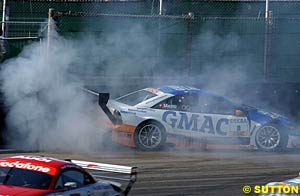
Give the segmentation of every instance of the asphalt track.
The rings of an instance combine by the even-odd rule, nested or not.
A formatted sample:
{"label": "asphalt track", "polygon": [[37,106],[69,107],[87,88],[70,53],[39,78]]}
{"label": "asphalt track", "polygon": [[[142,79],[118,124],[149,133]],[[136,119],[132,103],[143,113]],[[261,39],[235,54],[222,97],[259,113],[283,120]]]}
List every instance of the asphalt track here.
{"label": "asphalt track", "polygon": [[[120,150],[114,149],[106,150],[90,153],[55,153],[47,152],[29,153],[34,154],[50,156],[58,158],[65,158],[78,159],[99,162],[132,166],[139,166],[138,180],[133,188],[130,195],[135,196],[141,195],[148,196],[170,196],[184,195],[211,196],[243,196],[242,187],[246,185],[263,185],[268,182],[283,180],[297,176],[300,170],[300,152],[270,153],[251,151],[193,151],[174,149],[157,152],[143,152],[130,149]],[[21,152],[0,151],[0,157],[7,156],[13,154],[25,154]]]}

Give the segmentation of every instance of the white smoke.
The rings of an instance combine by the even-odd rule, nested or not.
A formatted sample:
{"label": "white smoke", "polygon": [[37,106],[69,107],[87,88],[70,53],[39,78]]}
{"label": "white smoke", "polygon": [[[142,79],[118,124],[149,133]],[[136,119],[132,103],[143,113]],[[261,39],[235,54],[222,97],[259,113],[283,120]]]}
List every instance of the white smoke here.
{"label": "white smoke", "polygon": [[46,150],[83,151],[92,150],[98,148],[101,138],[101,128],[100,109],[96,104],[92,104],[92,98],[80,89],[84,84],[68,72],[79,58],[84,58],[84,56],[80,55],[83,48],[78,47],[77,42],[60,37],[56,35],[51,41],[51,44],[47,51],[47,42],[35,43],[24,48],[22,52],[15,58],[8,60],[2,65],[1,78],[3,82],[2,89],[5,99],[5,103],[8,108],[6,142],[14,147],[30,150]]}

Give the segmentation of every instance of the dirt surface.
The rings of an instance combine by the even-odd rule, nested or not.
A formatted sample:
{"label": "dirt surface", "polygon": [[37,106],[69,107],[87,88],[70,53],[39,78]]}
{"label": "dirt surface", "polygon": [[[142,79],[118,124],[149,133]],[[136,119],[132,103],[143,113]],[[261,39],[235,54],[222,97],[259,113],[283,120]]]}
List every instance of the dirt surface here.
{"label": "dirt surface", "polygon": [[[139,167],[138,179],[130,195],[134,196],[141,195],[166,196],[167,195],[196,195],[203,196],[210,195],[214,196],[218,195],[223,196],[238,196],[247,195],[242,192],[243,185],[263,185],[271,181],[279,181],[297,176],[300,170],[300,152],[270,153],[251,151],[213,151],[209,152],[197,151],[167,150],[159,152],[143,152],[127,149],[129,150],[108,150],[91,153],[55,153],[47,152],[29,153],[50,156],[58,158],[68,158],[86,160],[98,162],[135,166]],[[22,152],[0,152],[0,157],[7,156],[13,154],[26,154]]]}

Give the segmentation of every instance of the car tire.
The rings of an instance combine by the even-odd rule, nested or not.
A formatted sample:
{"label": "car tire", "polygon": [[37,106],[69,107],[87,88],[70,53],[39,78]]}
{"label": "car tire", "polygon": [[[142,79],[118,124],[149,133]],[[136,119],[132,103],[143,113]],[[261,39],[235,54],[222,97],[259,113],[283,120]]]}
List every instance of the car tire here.
{"label": "car tire", "polygon": [[156,151],[162,149],[166,142],[166,132],[164,126],[159,123],[155,121],[148,121],[143,123],[138,126],[137,127],[134,134],[134,141],[137,148],[144,151]]}
{"label": "car tire", "polygon": [[288,134],[286,130],[281,126],[274,124],[269,124],[262,126],[257,132],[255,136],[255,138],[256,144],[258,148],[259,149],[263,151],[281,151],[286,149],[288,142]]}

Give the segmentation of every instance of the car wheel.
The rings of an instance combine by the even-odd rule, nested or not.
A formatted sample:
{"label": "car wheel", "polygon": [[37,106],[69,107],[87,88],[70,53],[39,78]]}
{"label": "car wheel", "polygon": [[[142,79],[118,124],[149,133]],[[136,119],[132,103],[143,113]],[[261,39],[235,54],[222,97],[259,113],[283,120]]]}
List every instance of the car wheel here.
{"label": "car wheel", "polygon": [[265,125],[260,128],[257,132],[255,138],[256,144],[259,149],[265,151],[274,151],[283,150],[287,147],[288,141],[288,135],[285,129],[284,128],[277,125],[271,124],[267,125]]}
{"label": "car wheel", "polygon": [[150,121],[143,123],[137,127],[134,135],[134,139],[136,147],[142,150],[149,151],[153,151],[161,149],[164,145],[166,141],[166,133],[164,128],[160,123],[153,121]]}

